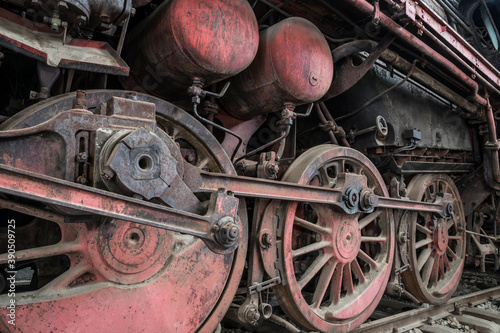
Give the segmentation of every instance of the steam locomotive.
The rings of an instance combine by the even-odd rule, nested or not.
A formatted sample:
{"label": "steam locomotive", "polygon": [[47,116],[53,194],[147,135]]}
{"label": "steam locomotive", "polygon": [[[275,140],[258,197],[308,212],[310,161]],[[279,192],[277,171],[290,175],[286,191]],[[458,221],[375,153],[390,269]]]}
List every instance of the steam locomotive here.
{"label": "steam locomotive", "polygon": [[116,0],[3,0],[0,7],[0,332],[212,332],[221,328],[221,323],[263,332],[270,323],[297,331],[348,332],[369,319],[384,293],[418,303],[443,304],[455,293],[464,265],[498,268],[500,166],[496,124],[500,117],[500,4],[493,0]]}

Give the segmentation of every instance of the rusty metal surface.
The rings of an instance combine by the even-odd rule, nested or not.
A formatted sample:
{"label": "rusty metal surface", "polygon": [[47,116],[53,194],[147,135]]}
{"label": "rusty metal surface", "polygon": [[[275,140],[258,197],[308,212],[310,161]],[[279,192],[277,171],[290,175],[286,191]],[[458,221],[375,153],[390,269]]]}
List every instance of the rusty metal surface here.
{"label": "rusty metal surface", "polygon": [[[323,205],[282,202],[282,209],[279,216],[283,223],[279,228],[279,237],[281,241],[278,248],[279,258],[284,268],[286,284],[276,288],[279,302],[287,314],[304,329],[327,332],[331,331],[346,332],[356,327],[371,315],[383,294],[391,272],[394,249],[394,223],[391,210],[379,209],[371,213],[357,215],[346,215],[329,209]],[[299,157],[288,170],[283,180],[319,186],[333,187],[343,172],[365,175],[370,191],[381,196],[388,196],[387,191],[379,173],[367,158],[354,150],[327,145],[323,145],[311,149]]]}
{"label": "rusty metal surface", "polygon": [[[362,192],[367,188],[363,184],[363,177],[357,177],[356,175],[346,174],[339,176],[338,187],[334,188],[319,187],[301,184],[299,185],[286,182],[281,182],[238,176],[238,177],[226,175],[214,174],[202,172],[198,186],[200,191],[212,192],[221,187],[233,192],[238,196],[263,198],[304,202],[311,202],[337,206],[346,212],[350,213],[360,210],[357,203],[353,206],[349,206],[346,202],[345,195],[352,187],[356,188],[356,192],[359,196],[358,201],[367,200],[371,201],[368,206],[372,209],[376,207],[386,208],[405,209],[415,211],[430,212],[437,213],[442,216],[446,215],[445,209],[449,198],[446,197],[441,201],[434,203],[405,200],[394,198],[384,197],[371,193],[364,196]],[[326,146],[335,147],[330,145],[323,145]]]}
{"label": "rusty metal surface", "polygon": [[121,0],[110,1],[94,0],[67,0],[63,2],[56,0],[45,0],[31,1],[27,2],[22,0],[9,0],[6,2],[15,4],[18,6],[28,8],[35,17],[40,16],[47,18],[43,20],[55,31],[61,28],[63,22],[71,24],[76,24],[93,30],[97,28],[103,28],[101,24],[114,24],[119,25],[128,16],[131,11],[131,1]]}
{"label": "rusty metal surface", "polygon": [[[240,232],[237,222],[238,201],[236,198],[219,193],[218,197],[212,199],[214,206],[209,208],[210,216],[200,216],[186,212],[152,204],[139,200],[49,177],[30,173],[22,170],[0,165],[0,174],[2,174],[0,185],[0,192],[19,196],[37,201],[73,209],[86,214],[96,214],[187,234],[203,239],[211,249],[218,253],[225,253],[236,248],[240,237]],[[222,242],[216,239],[217,231],[213,227],[223,221],[224,225],[218,226],[222,229],[225,225],[227,216],[232,223],[231,228],[238,228],[236,231],[231,231],[233,237],[230,242]]]}
{"label": "rusty metal surface", "polygon": [[431,214],[413,213],[403,215],[403,219],[407,218],[409,229],[405,236],[407,240],[410,270],[403,272],[403,279],[407,290],[422,302],[432,304],[441,304],[447,301],[452,296],[459,284],[465,261],[465,255],[466,235],[465,231],[466,223],[461,199],[458,190],[449,176],[445,175],[416,175],[408,185],[408,197],[413,200],[428,202],[438,201],[439,196],[447,194],[452,195],[453,212],[449,218],[437,218]]}
{"label": "rusty metal surface", "polygon": [[126,58],[132,69],[131,79],[125,82],[127,89],[135,90],[139,87],[158,96],[171,98],[186,95],[186,90],[191,84],[194,77],[200,78],[207,85],[237,74],[248,66],[254,58],[258,47],[258,32],[256,18],[247,1],[239,0],[206,0],[193,2],[188,0],[173,0],[162,3],[146,21],[130,32],[124,50]]}
{"label": "rusty metal surface", "polygon": [[[35,246],[27,252],[18,252],[20,262],[31,260],[43,262],[47,256],[67,255],[71,263],[69,270],[59,276],[52,276],[53,282],[41,289],[18,295],[18,315],[27,320],[16,322],[23,332],[48,332],[56,327],[74,331],[83,327],[127,330],[134,327],[138,330],[153,331],[159,327],[173,331],[185,332],[199,329],[203,332],[212,332],[220,321],[230,305],[242,274],[246,251],[247,228],[244,202],[239,205],[241,218],[240,245],[236,251],[223,255],[214,253],[201,241],[193,237],[146,226],[140,223],[121,222],[117,220],[99,226],[90,218],[85,219],[86,226],[78,216],[63,217],[52,212],[7,202],[2,206],[29,214],[36,214],[55,222],[66,236],[58,243],[44,248]],[[87,111],[64,112],[72,107],[75,94],[50,99],[27,111],[15,121],[6,124],[6,129],[20,126],[18,130],[7,131],[17,140],[22,133],[36,133],[40,128],[39,124],[51,119],[43,131],[71,130],[64,136],[68,141],[75,137],[70,131],[80,128],[92,131],[107,127],[119,129],[132,129],[142,123],[154,127],[154,108],[148,108],[148,103],[114,97],[111,91],[88,92],[85,101],[89,109],[108,101],[106,109],[114,116],[93,115]],[[214,138],[190,116],[170,104],[152,97],[139,94],[138,99],[143,98],[156,104],[158,124],[174,139],[183,142],[180,151],[189,151],[193,168],[203,168],[208,170],[233,172],[227,156]],[[128,313],[127,320],[114,321],[109,319],[117,309],[108,305],[109,297],[120,301],[121,313]],[[148,317],[148,323],[136,327],[134,323],[143,315],[143,311],[156,313]],[[96,300],[99,304],[96,309],[103,315],[99,319],[84,315],[85,311],[95,312],[96,306],[90,299]],[[140,211],[149,204],[145,201],[127,198],[135,201]],[[149,282],[122,289],[123,283],[136,283],[145,279]],[[187,271],[192,274],[181,280],[176,279]],[[9,140],[4,127],[2,141]],[[9,148],[1,151],[7,155],[14,152]],[[75,163],[75,157],[66,159],[68,164]],[[1,296],[0,303],[8,302],[7,296]],[[222,230],[219,239],[229,236]],[[116,95],[125,97],[127,92],[117,92]],[[91,187],[76,185],[85,191]],[[49,160],[50,154],[39,156]],[[25,163],[26,170],[31,170],[30,165]],[[207,284],[198,283],[201,277]],[[76,311],[74,304],[78,304],[80,310]],[[59,265],[56,260],[53,272]],[[80,116],[89,117],[84,121]],[[133,117],[141,114],[141,119]],[[209,210],[215,212],[218,207]]]}
{"label": "rusty metal surface", "polygon": [[[473,100],[485,107],[487,103],[485,99],[478,95],[478,83],[471,78],[472,74],[467,74],[461,70],[449,60],[431,47],[423,42],[419,38],[403,28],[384,14],[380,13],[380,24],[392,32],[399,38],[411,44],[413,48],[414,48],[426,55],[441,67],[453,75],[462,82],[467,85],[469,95]],[[345,3],[348,4],[367,15],[371,15],[374,11],[374,7],[366,1],[348,0],[341,0]],[[425,12],[421,12],[420,15],[425,16]],[[406,2],[414,4],[411,0]],[[426,19],[433,16],[427,15]],[[323,3],[324,3],[324,0],[319,0]]]}
{"label": "rusty metal surface", "polygon": [[[364,76],[380,56],[383,54],[394,39],[393,35],[389,34],[378,44],[374,46],[370,43],[357,41],[345,44],[332,51],[335,63],[336,63],[336,70],[333,82],[323,99],[328,99],[337,96],[346,91],[350,88]],[[354,65],[352,55],[362,51],[371,51],[369,57],[360,65]],[[343,54],[347,52],[345,56],[340,56],[339,53]],[[343,51],[347,49],[348,51]]]}
{"label": "rusty metal surface", "polygon": [[307,20],[299,18],[288,18],[261,32],[260,37],[259,50],[255,59],[247,69],[232,79],[232,87],[221,101],[228,112],[241,118],[247,119],[262,114],[280,110],[285,103],[303,104],[313,102],[321,98],[326,92],[330,86],[333,74],[333,65],[330,50],[325,39],[317,27]]}
{"label": "rusty metal surface", "polygon": [[128,75],[129,69],[125,63],[119,56],[107,43],[102,42],[67,38],[67,43],[63,46],[62,39],[62,34],[52,31],[43,24],[35,23],[20,17],[0,8],[0,24],[2,28],[0,31],[0,46],[10,49],[35,59],[46,63],[50,66],[57,67],[66,68],[118,75]]}

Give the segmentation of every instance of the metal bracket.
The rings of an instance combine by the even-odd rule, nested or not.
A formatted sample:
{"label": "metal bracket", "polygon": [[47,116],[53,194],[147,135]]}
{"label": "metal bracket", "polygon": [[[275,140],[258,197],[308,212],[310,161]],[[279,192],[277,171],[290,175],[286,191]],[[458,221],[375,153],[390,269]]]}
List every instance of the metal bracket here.
{"label": "metal bracket", "polygon": [[[357,66],[353,66],[352,57],[348,56],[340,59],[336,62],[335,77],[331,87],[327,94],[328,98],[337,96],[346,91],[359,81],[363,77],[382,54],[389,46],[396,37],[391,34],[387,34],[376,47],[372,48],[371,44],[362,45],[367,49],[360,49],[356,51],[364,51],[371,52],[361,65]],[[334,50],[334,53],[341,54],[342,52],[341,47],[342,49],[353,47],[357,48],[358,42],[352,42],[339,47],[338,49]]]}
{"label": "metal bracket", "polygon": [[374,3],[374,10],[373,14],[372,23],[377,26],[379,24],[380,20],[380,11],[379,0],[375,0]]}
{"label": "metal bracket", "polygon": [[253,294],[257,292],[259,293],[265,290],[277,285],[281,283],[281,277],[278,276],[269,280],[259,283],[257,283],[249,287],[248,286],[248,290],[249,294]]}

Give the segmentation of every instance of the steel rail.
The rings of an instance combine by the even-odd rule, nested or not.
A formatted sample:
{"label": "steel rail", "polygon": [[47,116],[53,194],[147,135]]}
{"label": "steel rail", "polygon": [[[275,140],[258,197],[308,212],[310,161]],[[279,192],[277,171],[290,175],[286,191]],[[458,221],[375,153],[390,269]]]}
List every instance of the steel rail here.
{"label": "steel rail", "polygon": [[488,300],[491,297],[500,297],[500,287],[496,287],[466,295],[453,298],[443,305],[437,305],[426,308],[417,309],[400,313],[396,315],[373,321],[364,324],[352,331],[357,333],[366,332],[398,332],[411,329],[419,326],[430,318],[444,317],[447,314],[460,311],[464,306],[470,303],[473,304]]}

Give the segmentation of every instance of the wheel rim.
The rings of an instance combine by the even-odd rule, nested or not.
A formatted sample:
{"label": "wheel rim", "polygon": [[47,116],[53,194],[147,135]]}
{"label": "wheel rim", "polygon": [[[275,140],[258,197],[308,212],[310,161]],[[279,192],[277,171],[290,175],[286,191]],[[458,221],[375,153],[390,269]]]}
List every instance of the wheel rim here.
{"label": "wheel rim", "polygon": [[[233,254],[219,255],[210,251],[201,240],[188,236],[122,221],[109,221],[105,223],[79,223],[67,224],[61,221],[43,222],[52,225],[50,231],[60,234],[57,240],[51,240],[49,251],[40,249],[38,244],[29,244],[29,251],[39,254],[33,255],[31,261],[44,260],[56,253],[67,261],[67,269],[47,284],[30,292],[31,296],[17,294],[16,313],[19,319],[15,324],[25,332],[51,331],[56,328],[68,331],[85,330],[155,331],[162,330],[185,332],[196,330],[206,332],[213,331],[228,309],[238,286],[243,269],[247,245],[247,231],[246,210],[244,202],[240,202],[239,214],[241,220],[242,236],[239,248]],[[235,173],[230,160],[213,136],[198,122],[188,114],[172,105],[154,97],[138,94],[137,99],[157,104],[157,123],[179,144],[186,160],[197,167],[214,172]],[[6,124],[2,129],[29,127],[42,122],[71,107],[74,93],[54,98],[23,112]],[[112,96],[125,97],[125,91],[87,91],[87,100],[89,107],[105,102]],[[9,302],[7,295],[1,295],[0,302]],[[30,229],[26,229],[26,234],[30,234]]]}
{"label": "wheel rim", "polygon": [[457,189],[450,177],[446,175],[418,175],[412,179],[408,187],[408,197],[412,200],[427,202],[434,202],[444,193],[451,195],[453,207],[452,218],[434,217],[432,213],[411,212],[405,212],[403,219],[409,226],[409,242],[408,247],[410,270],[403,273],[403,277],[407,290],[424,303],[439,304],[446,302],[451,297],[458,286],[464,263],[465,249],[465,218],[462,203]]}
{"label": "wheel rim", "polygon": [[[393,223],[391,211],[381,209],[369,214],[348,215],[334,210],[330,207],[293,202],[282,204],[282,215],[284,222],[281,235],[284,273],[286,278],[286,285],[277,287],[277,296],[284,311],[295,321],[305,329],[325,331],[347,331],[359,325],[366,320],[375,308],[383,294],[391,271],[393,256]],[[366,175],[368,186],[376,195],[388,196],[384,184],[377,170],[367,158],[355,150],[328,145],[314,148],[300,156],[287,172],[283,180],[303,184],[332,187],[336,185],[336,176],[344,171]]]}

